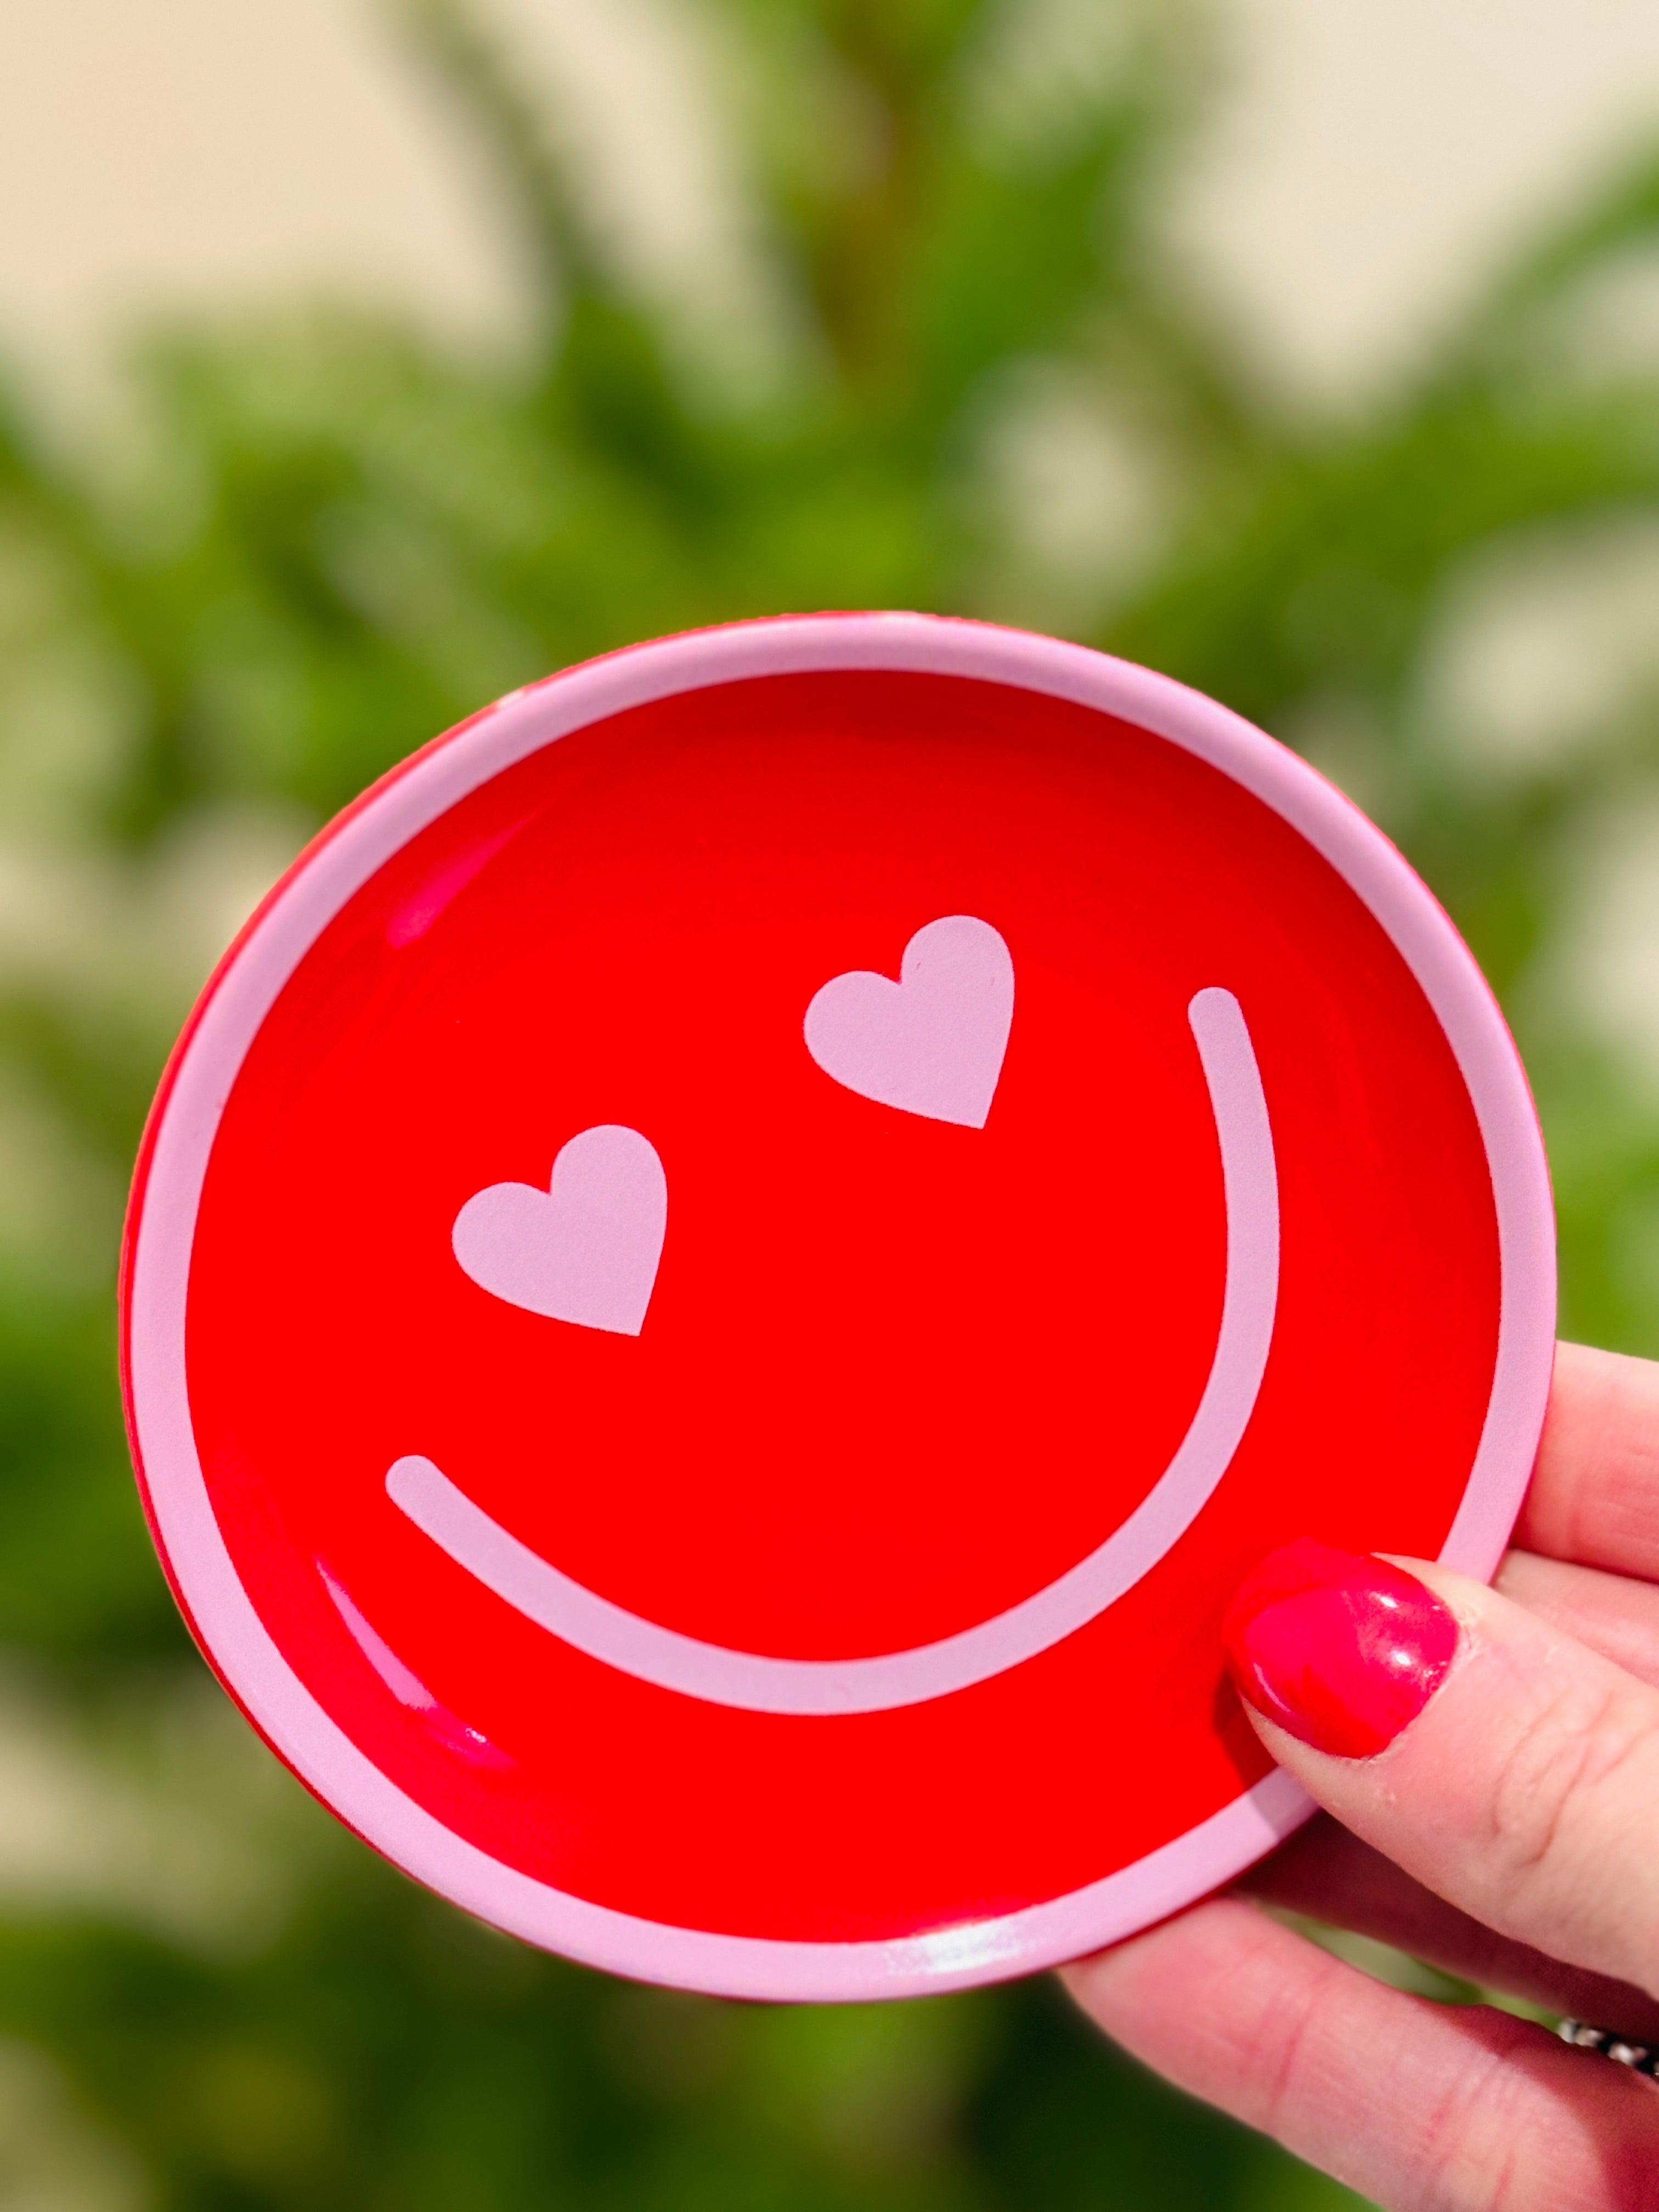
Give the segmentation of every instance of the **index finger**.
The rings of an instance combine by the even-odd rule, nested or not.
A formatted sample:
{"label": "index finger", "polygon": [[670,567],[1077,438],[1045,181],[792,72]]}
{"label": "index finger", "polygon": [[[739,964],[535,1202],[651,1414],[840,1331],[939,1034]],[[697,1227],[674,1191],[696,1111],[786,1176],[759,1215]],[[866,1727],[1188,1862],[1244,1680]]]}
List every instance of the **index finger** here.
{"label": "index finger", "polygon": [[1558,1346],[1553,1385],[1535,1469],[1514,1535],[1516,1545],[1556,1559],[1659,1582],[1659,1363],[1565,1342]]}

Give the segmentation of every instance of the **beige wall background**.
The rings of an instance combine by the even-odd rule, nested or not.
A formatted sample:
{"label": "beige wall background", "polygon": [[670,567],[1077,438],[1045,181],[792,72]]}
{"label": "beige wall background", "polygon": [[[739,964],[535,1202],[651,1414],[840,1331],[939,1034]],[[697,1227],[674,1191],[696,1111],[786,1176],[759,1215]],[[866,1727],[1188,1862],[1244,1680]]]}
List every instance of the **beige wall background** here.
{"label": "beige wall background", "polygon": [[[0,344],[37,358],[94,358],[136,310],[323,291],[411,304],[443,330],[485,344],[511,339],[514,279],[466,149],[370,0],[6,0],[0,10]],[[1216,0],[1224,68],[1212,122],[1188,173],[1171,251],[1191,256],[1231,307],[1243,342],[1314,401],[1357,397],[1410,357],[1505,246],[1659,112],[1659,5],[1645,0]],[[647,277],[671,287],[694,266],[702,286],[752,284],[739,193],[717,128],[716,62],[689,0],[487,0],[566,128],[595,159],[610,210]],[[1085,39],[1104,0],[1038,0],[1030,15],[1031,39]]]}

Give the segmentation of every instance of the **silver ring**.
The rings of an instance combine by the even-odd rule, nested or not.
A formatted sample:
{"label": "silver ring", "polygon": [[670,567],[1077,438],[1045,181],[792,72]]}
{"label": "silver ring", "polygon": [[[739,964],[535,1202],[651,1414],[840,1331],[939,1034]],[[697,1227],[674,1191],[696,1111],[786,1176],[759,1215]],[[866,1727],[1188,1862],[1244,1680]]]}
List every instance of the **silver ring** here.
{"label": "silver ring", "polygon": [[1571,2019],[1562,2019],[1557,2031],[1561,2040],[1575,2047],[1593,2051],[1628,2069],[1652,2079],[1659,2076],[1659,2047],[1638,2043],[1609,2030],[1594,2027]]}

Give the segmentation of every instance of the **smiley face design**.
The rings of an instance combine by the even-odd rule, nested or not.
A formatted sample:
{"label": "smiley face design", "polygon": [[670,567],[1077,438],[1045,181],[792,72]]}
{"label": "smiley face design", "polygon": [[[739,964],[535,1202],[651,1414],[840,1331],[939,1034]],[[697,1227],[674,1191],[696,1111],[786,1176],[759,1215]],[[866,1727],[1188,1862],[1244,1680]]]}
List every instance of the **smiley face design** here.
{"label": "smiley face design", "polygon": [[[1109,1606],[1163,1557],[1212,1494],[1249,1424],[1266,1369],[1277,1298],[1279,1220],[1271,1128],[1247,1024],[1232,994],[1212,987],[1195,994],[1187,1011],[1216,1122],[1226,1217],[1226,1273],[1215,1352],[1196,1410],[1168,1467],[1135,1510],[1078,1564],[998,1615],[927,1645],[870,1657],[805,1660],[738,1651],[665,1628],[603,1598],[526,1547],[422,1455],[400,1457],[386,1476],[392,1500],[450,1557],[525,1616],[605,1663],[669,1690],[760,1712],[830,1715],[882,1711],[962,1690],[1057,1644]],[[458,1261],[482,1288],[549,1316],[636,1335],[642,1326],[665,1230],[666,1187],[654,1148],[635,1130],[605,1127],[581,1133],[560,1152],[548,1194],[513,1184],[479,1192],[458,1215],[453,1239]],[[860,1093],[928,1118],[981,1127],[988,1115],[1012,1018],[1013,966],[1002,936],[978,917],[951,916],[927,924],[907,945],[896,985],[870,973],[842,975],[820,988],[806,1012],[805,1041],[817,1063]]]}
{"label": "smiley face design", "polygon": [[1159,678],[1051,641],[919,617],[762,623],[632,650],[506,700],[398,770],[305,854],[221,968],[174,1059],[140,1158],[128,1249],[124,1344],[131,1437],[152,1529],[198,1640],[265,1738],[357,1832],[443,1893],[530,1939],[629,1972],[744,1995],[851,1997],[943,1988],[1030,1969],[1110,1940],[1225,1879],[1303,1815],[1222,1691],[1218,1624],[1231,1588],[1263,1552],[1294,1536],[1494,1564],[1542,1419],[1553,1322],[1548,1187],[1522,1076],[1488,994],[1448,921],[1387,842],[1307,768],[1231,715]]}

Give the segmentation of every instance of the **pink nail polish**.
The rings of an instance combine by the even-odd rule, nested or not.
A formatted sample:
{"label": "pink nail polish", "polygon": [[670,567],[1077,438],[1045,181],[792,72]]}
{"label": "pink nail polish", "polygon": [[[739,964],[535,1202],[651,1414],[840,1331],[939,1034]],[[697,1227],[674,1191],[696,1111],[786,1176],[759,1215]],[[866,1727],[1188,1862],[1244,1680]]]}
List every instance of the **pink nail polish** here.
{"label": "pink nail polish", "polygon": [[1459,1633],[1451,1612],[1418,1578],[1383,1561],[1304,1540],[1270,1554],[1243,1583],[1231,1606],[1224,1630],[1231,1671],[1243,1695],[1262,1715],[1317,1751],[1358,1759],[1381,1751],[1423,1709],[1448,1672]]}

